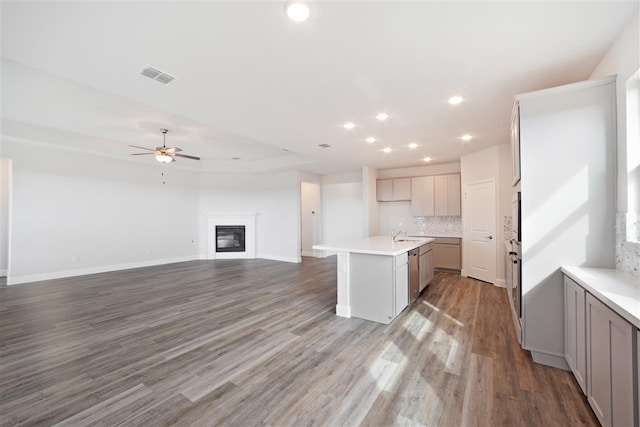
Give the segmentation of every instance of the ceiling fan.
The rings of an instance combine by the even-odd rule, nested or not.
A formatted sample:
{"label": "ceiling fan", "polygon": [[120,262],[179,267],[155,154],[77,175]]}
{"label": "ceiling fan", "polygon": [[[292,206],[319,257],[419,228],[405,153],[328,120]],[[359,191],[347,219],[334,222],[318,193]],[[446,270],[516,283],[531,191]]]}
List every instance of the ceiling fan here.
{"label": "ceiling fan", "polygon": [[152,149],[144,147],[133,145],[129,145],[132,147],[150,151],[151,152],[139,153],[134,153],[131,155],[144,155],[155,154],[156,160],[162,163],[169,163],[175,161],[175,157],[179,157],[191,159],[196,160],[200,160],[200,157],[193,156],[184,154],[177,153],[183,150],[177,147],[166,147],[166,135],[169,130],[167,129],[160,129],[163,135],[163,146]]}

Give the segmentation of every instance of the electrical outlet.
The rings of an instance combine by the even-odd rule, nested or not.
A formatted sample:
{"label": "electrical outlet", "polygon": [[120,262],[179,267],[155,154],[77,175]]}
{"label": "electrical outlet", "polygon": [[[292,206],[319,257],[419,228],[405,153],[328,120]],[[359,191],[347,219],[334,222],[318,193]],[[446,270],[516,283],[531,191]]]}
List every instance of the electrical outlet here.
{"label": "electrical outlet", "polygon": [[77,255],[73,255],[72,258],[72,262],[74,263],[79,262],[79,257]]}

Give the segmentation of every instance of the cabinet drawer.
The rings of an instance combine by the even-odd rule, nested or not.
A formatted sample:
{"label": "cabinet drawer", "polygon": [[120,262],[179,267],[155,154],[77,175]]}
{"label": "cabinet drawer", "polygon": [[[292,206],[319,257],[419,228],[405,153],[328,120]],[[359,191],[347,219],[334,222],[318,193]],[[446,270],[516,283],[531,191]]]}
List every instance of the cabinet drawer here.
{"label": "cabinet drawer", "polygon": [[422,255],[432,250],[433,248],[433,243],[434,242],[430,243],[420,246],[419,251],[419,255]]}
{"label": "cabinet drawer", "polygon": [[461,239],[459,238],[435,238],[435,243],[447,244],[460,245],[461,241]]}

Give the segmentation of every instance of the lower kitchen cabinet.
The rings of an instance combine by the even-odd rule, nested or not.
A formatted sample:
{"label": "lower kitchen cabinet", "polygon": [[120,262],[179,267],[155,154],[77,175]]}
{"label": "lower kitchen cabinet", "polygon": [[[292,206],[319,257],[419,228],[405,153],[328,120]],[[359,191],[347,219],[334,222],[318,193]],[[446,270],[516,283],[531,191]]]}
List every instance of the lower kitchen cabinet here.
{"label": "lower kitchen cabinet", "polygon": [[435,268],[461,271],[461,238],[436,238],[434,242],[434,256]]}
{"label": "lower kitchen cabinet", "polygon": [[408,306],[409,300],[409,266],[407,253],[394,257],[394,303],[395,308],[394,311],[394,317],[398,315],[404,308]]}
{"label": "lower kitchen cabinet", "polygon": [[386,324],[390,323],[397,315],[408,306],[409,296],[408,279],[409,281],[408,253],[395,256],[378,255],[355,253],[351,253],[349,263],[351,316]]}
{"label": "lower kitchen cabinet", "polygon": [[634,327],[593,296],[587,292],[586,297],[586,318],[587,326],[586,345],[587,367],[587,398],[602,426],[630,426],[634,425],[635,400],[634,395],[634,374],[633,361]]}
{"label": "lower kitchen cabinet", "polygon": [[433,280],[434,276],[434,256],[433,243],[429,243],[420,247],[419,252],[419,290],[420,292]]}
{"label": "lower kitchen cabinet", "polygon": [[586,383],[586,339],[585,290],[569,278],[565,276],[564,281],[565,313],[565,358],[584,394],[587,392]]}

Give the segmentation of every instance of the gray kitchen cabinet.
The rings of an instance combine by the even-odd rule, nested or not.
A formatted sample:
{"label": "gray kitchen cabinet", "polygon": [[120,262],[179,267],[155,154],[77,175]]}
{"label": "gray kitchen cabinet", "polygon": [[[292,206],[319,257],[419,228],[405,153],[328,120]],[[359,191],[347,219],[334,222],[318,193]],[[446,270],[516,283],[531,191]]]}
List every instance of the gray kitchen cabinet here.
{"label": "gray kitchen cabinet", "polygon": [[394,257],[394,294],[395,292],[394,301],[394,318],[408,306],[409,300],[409,273],[408,254],[406,253]]}
{"label": "gray kitchen cabinet", "polygon": [[[534,362],[561,368],[568,368],[565,358],[564,315],[564,286],[561,265],[577,265],[585,267],[615,268],[615,212],[616,83],[615,76],[518,95],[521,178],[519,183],[521,195],[520,225],[521,229],[521,307],[522,347],[530,351]],[[572,205],[573,216],[558,206],[576,200],[577,191],[582,191],[579,204]]]}
{"label": "gray kitchen cabinet", "polygon": [[413,217],[422,216],[434,216],[434,176],[425,176],[423,177],[416,177],[411,179],[411,214]]}
{"label": "gray kitchen cabinet", "polygon": [[376,192],[377,194],[377,201],[407,201],[411,200],[411,178],[399,178],[397,179],[389,179],[377,180]]}
{"label": "gray kitchen cabinet", "polygon": [[434,267],[438,269],[454,270],[461,271],[461,238],[436,238],[434,242]]}
{"label": "gray kitchen cabinet", "polygon": [[408,253],[395,256],[379,255],[356,253],[350,253],[349,260],[351,316],[386,324],[390,323],[401,311],[408,306],[409,293],[408,282],[409,273],[408,268]]}
{"label": "gray kitchen cabinet", "polygon": [[429,243],[420,247],[419,252],[419,288],[420,292],[433,280],[434,276],[434,256],[433,243]]}
{"label": "gray kitchen cabinet", "polygon": [[460,174],[452,174],[450,175],[438,175],[434,177],[434,216],[461,216],[461,183]]}
{"label": "gray kitchen cabinet", "polygon": [[569,278],[565,276],[564,280],[565,298],[565,358],[577,381],[584,394],[587,392],[586,383],[586,339],[585,290]]}
{"label": "gray kitchen cabinet", "polygon": [[634,388],[633,349],[634,333],[633,326],[593,296],[587,292],[586,301],[586,312],[587,332],[586,336],[587,360],[587,398],[602,426],[606,427],[615,426],[634,426]]}

